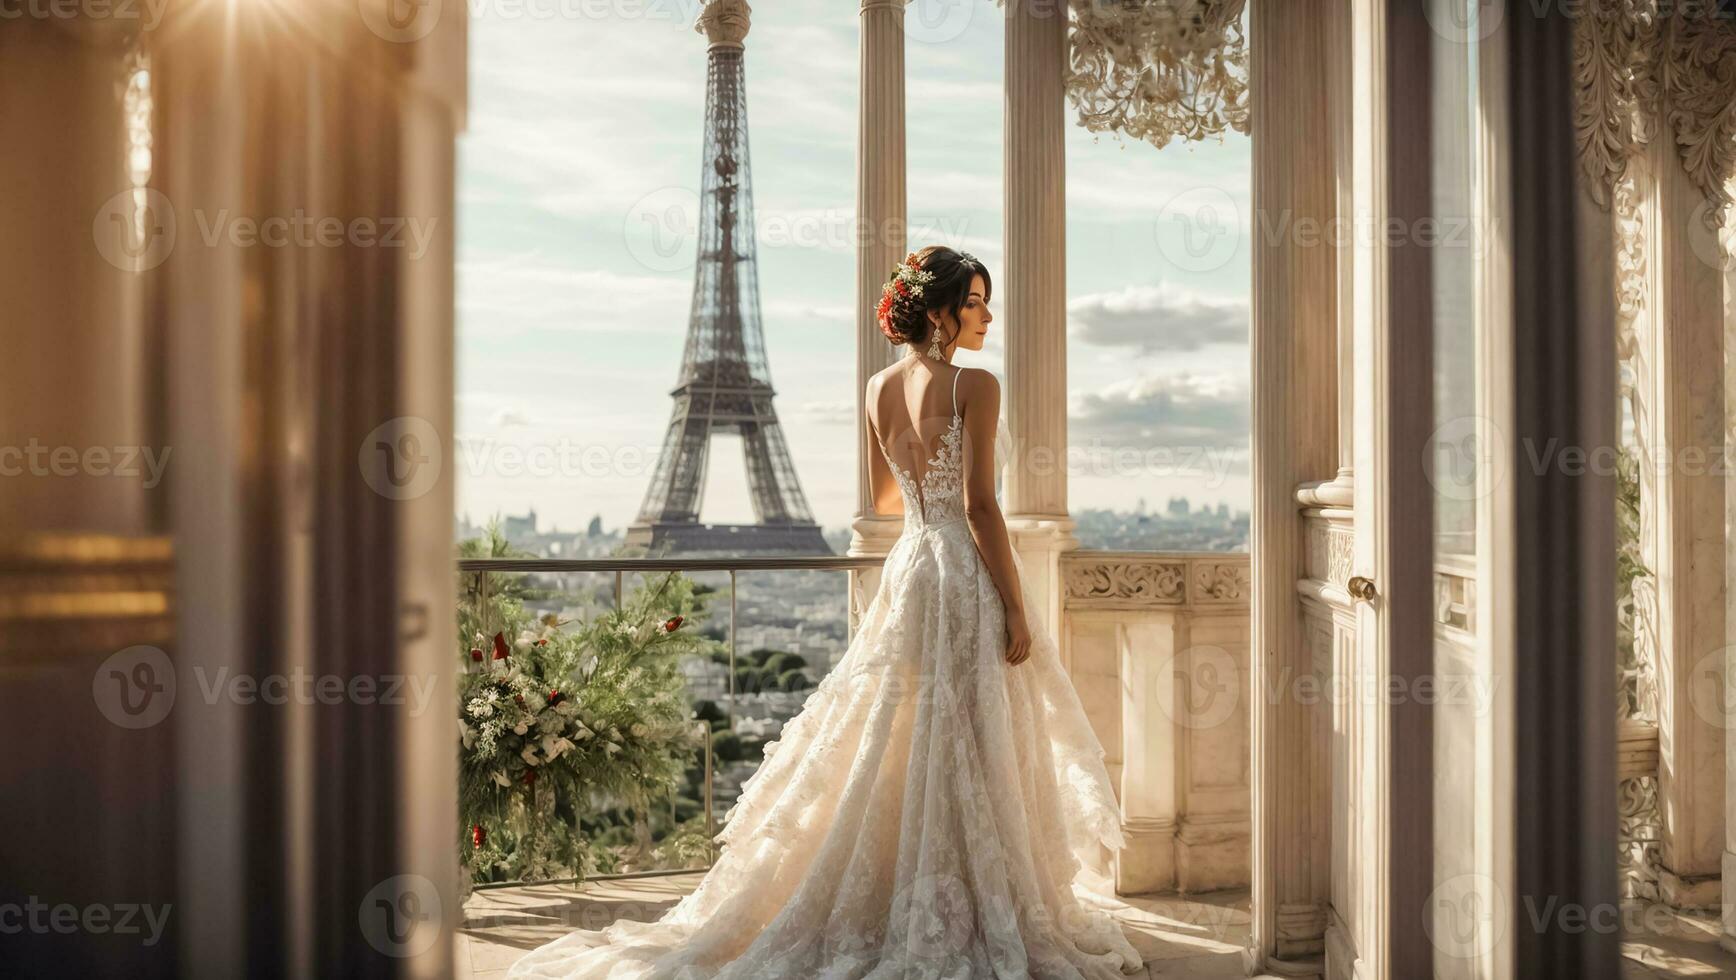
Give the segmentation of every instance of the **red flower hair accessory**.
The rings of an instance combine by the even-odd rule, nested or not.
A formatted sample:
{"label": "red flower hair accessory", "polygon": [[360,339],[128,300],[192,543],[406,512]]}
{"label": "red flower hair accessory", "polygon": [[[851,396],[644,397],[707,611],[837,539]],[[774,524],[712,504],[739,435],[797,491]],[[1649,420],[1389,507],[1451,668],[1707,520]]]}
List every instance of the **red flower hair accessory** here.
{"label": "red flower hair accessory", "polygon": [[895,344],[905,343],[907,339],[900,336],[893,326],[893,320],[900,307],[907,307],[921,302],[925,287],[934,281],[933,273],[922,269],[917,255],[912,251],[892,270],[876,309],[878,323],[884,335]]}

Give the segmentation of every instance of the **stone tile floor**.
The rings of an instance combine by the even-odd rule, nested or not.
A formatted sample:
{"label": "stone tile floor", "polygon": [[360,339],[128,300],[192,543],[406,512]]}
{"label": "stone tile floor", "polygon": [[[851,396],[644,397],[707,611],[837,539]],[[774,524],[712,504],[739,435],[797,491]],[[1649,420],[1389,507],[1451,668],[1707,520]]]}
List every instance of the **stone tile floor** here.
{"label": "stone tile floor", "polygon": [[1736,956],[1718,945],[1719,919],[1716,913],[1685,913],[1657,905],[1630,906],[1624,910],[1623,980],[1656,980],[1664,978],[1736,977]]}
{"label": "stone tile floor", "polygon": [[[541,885],[476,891],[465,906],[465,919],[457,940],[458,977],[474,980],[499,980],[513,961],[525,951],[579,928],[596,929],[618,918],[655,919],[698,884],[701,874],[697,872],[659,877],[594,881],[576,888],[570,885]],[[1115,913],[1129,939],[1146,960],[1146,971],[1133,978],[1195,978],[1205,980],[1246,976],[1242,952],[1249,938],[1249,899],[1246,890],[1192,896],[1158,895],[1125,899],[1126,906]],[[1624,938],[1623,980],[1665,980],[1736,976],[1736,955],[1719,947],[1717,915],[1684,913],[1653,906],[1628,909],[1622,920],[1629,931]]]}
{"label": "stone tile floor", "polygon": [[[480,980],[498,980],[510,964],[525,951],[579,928],[596,929],[617,918],[655,919],[699,883],[698,872],[660,877],[588,882],[576,889],[570,885],[541,885],[476,891],[465,905],[465,919],[458,938],[458,977]],[[1132,978],[1225,978],[1246,976],[1241,952],[1249,935],[1249,904],[1246,890],[1198,896],[1161,895],[1128,899],[1126,907],[1116,912],[1130,941],[1147,961],[1146,971]]]}

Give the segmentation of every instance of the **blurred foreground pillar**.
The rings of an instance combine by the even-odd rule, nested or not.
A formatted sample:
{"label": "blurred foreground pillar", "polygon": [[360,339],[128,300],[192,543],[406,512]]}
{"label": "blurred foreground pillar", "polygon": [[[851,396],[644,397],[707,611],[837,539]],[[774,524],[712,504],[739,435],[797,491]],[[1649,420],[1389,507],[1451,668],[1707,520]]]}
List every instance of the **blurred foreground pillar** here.
{"label": "blurred foreground pillar", "polygon": [[[8,970],[89,976],[447,976],[457,909],[450,566],[454,139],[464,120],[464,8],[425,5],[395,18],[385,2],[295,4],[170,3],[160,20],[19,19],[0,34],[0,137],[11,194],[0,236],[9,351],[0,373],[0,730],[14,748],[0,773],[6,811],[20,822],[0,868],[0,900],[79,909],[74,932],[28,930],[8,947]],[[123,934],[117,924],[129,914],[156,934]]]}

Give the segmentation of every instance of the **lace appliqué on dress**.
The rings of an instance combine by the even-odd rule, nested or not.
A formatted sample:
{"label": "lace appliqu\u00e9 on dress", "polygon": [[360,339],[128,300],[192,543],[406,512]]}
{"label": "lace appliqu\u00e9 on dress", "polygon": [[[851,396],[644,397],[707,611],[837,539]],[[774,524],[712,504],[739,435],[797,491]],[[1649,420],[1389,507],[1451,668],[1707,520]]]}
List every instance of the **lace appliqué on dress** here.
{"label": "lace appliqu\u00e9 on dress", "polygon": [[916,518],[914,526],[918,528],[963,519],[962,453],[960,447],[963,432],[962,417],[955,413],[935,455],[926,465],[920,482],[907,470],[894,461],[882,445],[881,451],[900,489],[904,503],[907,528],[912,526],[911,517]]}

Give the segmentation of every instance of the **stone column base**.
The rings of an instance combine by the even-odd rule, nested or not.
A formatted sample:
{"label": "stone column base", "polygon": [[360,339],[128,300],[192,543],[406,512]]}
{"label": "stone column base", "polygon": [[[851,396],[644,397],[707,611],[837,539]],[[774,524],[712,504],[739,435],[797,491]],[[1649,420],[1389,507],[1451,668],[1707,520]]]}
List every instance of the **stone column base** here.
{"label": "stone column base", "polygon": [[[1665,867],[1659,867],[1659,886],[1662,900],[1673,908],[1688,910],[1716,909],[1722,902],[1722,879],[1719,874],[1679,875]],[[1729,862],[1729,855],[1725,854],[1725,862]]]}
{"label": "stone column base", "polygon": [[1176,888],[1175,825],[1172,820],[1153,818],[1133,818],[1122,821],[1122,828],[1127,846],[1117,853],[1114,864],[1115,890],[1118,895],[1128,896],[1172,891]]}
{"label": "stone column base", "polygon": [[1722,903],[1722,927],[1719,939],[1721,947],[1730,952],[1736,952],[1736,853],[1726,849],[1722,857],[1722,882],[1728,883]]}
{"label": "stone column base", "polygon": [[[1326,930],[1326,908],[1313,904],[1281,905],[1277,911],[1277,955],[1285,959],[1270,961],[1267,968],[1282,975],[1319,975],[1323,970],[1324,937]],[[1289,973],[1273,968],[1279,962],[1311,965],[1312,973]]]}
{"label": "stone column base", "polygon": [[1361,980],[1368,973],[1359,958],[1349,931],[1335,913],[1330,913],[1331,922],[1325,936],[1325,980]]}
{"label": "stone column base", "polygon": [[1245,888],[1250,884],[1251,824],[1244,814],[1226,819],[1182,817],[1175,842],[1176,889],[1182,893],[1201,893],[1235,887]]}
{"label": "stone column base", "polygon": [[1273,957],[1267,959],[1263,967],[1263,975],[1298,978],[1307,978],[1307,980],[1323,980],[1325,973],[1324,962],[1319,958],[1297,959],[1282,959]]}

